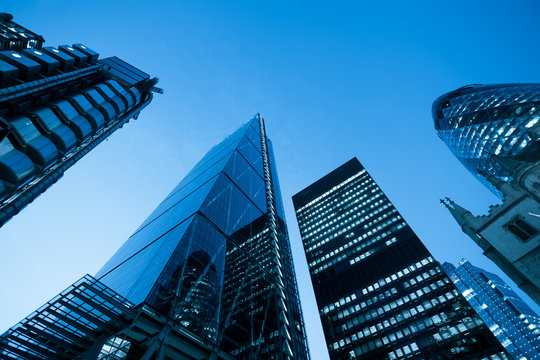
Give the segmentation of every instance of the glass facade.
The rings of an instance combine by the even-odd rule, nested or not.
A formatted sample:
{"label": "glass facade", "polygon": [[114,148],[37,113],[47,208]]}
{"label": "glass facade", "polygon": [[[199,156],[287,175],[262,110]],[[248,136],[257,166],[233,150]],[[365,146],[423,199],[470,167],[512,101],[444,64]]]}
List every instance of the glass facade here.
{"label": "glass facade", "polygon": [[152,91],[162,91],[154,86],[157,81],[138,69],[115,57],[99,60],[99,54],[82,44],[64,45],[57,48],[49,47],[41,48],[42,38],[13,23],[9,14],[0,14],[0,51],[0,74],[0,227],[60,178],[66,170],[101,142],[139,113],[152,99]]}
{"label": "glass facade", "polygon": [[258,115],[209,151],[203,158],[172,191],[97,274],[96,278],[138,306],[145,305],[177,321],[184,327],[239,359],[309,359],[302,315],[272,148],[265,132],[263,119]]}
{"label": "glass facade", "polygon": [[506,353],[477,314],[472,309],[382,191],[355,157],[294,196],[293,201],[329,352],[331,359],[474,359],[508,359]]}
{"label": "glass facade", "polygon": [[472,85],[463,87],[439,97],[433,104],[433,116],[436,130],[439,136],[443,140],[453,153],[473,175],[499,197],[503,196],[481,173],[494,176],[504,181],[510,181],[509,174],[491,155],[512,155],[517,153],[529,143],[539,139],[532,139],[527,130],[540,121],[540,84],[500,84],[498,85]]}
{"label": "glass facade", "polygon": [[474,266],[466,260],[461,260],[457,268],[446,262],[442,266],[451,279],[504,347],[515,360],[540,360],[540,318],[499,276]]}

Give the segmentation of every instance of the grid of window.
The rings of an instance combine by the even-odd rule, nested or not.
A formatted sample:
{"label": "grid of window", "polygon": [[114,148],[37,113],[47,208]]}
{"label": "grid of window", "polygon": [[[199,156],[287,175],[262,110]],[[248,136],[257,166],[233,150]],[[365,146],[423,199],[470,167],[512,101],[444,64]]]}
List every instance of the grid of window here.
{"label": "grid of window", "polygon": [[516,359],[540,360],[540,318],[500,277],[475,266],[466,260],[462,260],[457,268],[448,263],[442,265],[458,288],[480,316],[507,351]]}
{"label": "grid of window", "polygon": [[357,160],[353,159],[293,197],[296,213],[331,359],[396,359],[432,356],[459,358],[474,355],[480,359],[485,355],[497,359],[507,359],[500,345],[416,236],[375,182]]}
{"label": "grid of window", "polygon": [[[363,169],[362,171],[334,187],[306,205],[299,210],[300,228],[304,235],[303,239],[310,268],[313,273],[318,273],[342,261],[346,260],[352,265],[396,242],[397,238],[390,236],[396,231],[407,225],[373,180]],[[328,245],[336,238],[345,234],[347,241],[329,251]]]}

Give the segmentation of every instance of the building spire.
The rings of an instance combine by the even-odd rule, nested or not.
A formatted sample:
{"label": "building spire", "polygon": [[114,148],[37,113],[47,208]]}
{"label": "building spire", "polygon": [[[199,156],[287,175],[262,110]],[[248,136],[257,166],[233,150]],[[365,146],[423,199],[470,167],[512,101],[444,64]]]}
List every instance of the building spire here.
{"label": "building spire", "polygon": [[462,228],[464,232],[468,234],[475,232],[476,225],[476,219],[469,210],[466,209],[456,203],[448,197],[444,199],[440,199],[440,201],[446,207],[457,222]]}

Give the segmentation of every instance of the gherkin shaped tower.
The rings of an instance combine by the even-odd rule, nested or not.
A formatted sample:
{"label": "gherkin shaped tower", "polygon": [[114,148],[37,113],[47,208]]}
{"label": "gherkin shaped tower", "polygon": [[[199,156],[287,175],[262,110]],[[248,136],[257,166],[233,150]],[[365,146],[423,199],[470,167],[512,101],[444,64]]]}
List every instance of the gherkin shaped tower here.
{"label": "gherkin shaped tower", "polygon": [[538,136],[529,130],[540,121],[540,84],[504,84],[484,85],[476,84],[462,87],[441,96],[434,101],[432,111],[435,128],[439,136],[463,165],[481,182],[496,195],[502,198],[502,193],[486,178],[492,176],[507,182],[511,180],[509,172],[497,160],[497,156],[516,155],[528,145],[538,140]]}

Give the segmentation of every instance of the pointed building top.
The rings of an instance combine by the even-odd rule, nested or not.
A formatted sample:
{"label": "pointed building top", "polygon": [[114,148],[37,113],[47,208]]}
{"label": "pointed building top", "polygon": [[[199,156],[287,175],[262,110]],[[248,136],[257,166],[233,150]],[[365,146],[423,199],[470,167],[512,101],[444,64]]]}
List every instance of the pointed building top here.
{"label": "pointed building top", "polygon": [[474,232],[474,228],[476,227],[474,223],[475,218],[470,211],[457,204],[451,199],[447,196],[445,199],[441,199],[440,202],[445,205],[445,206],[461,227],[462,227],[463,231],[467,233],[471,231]]}

